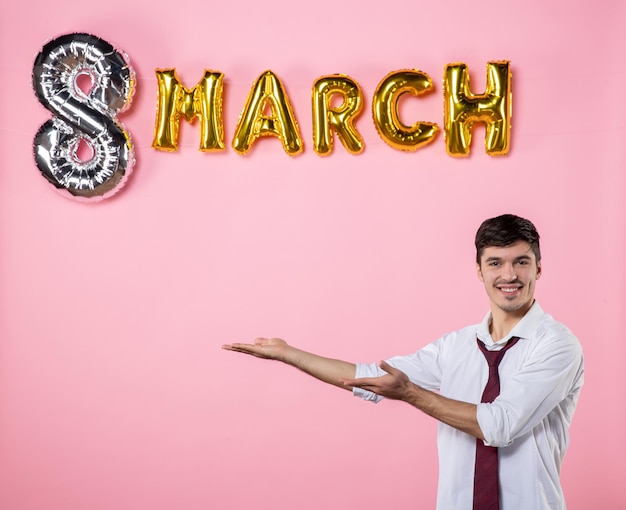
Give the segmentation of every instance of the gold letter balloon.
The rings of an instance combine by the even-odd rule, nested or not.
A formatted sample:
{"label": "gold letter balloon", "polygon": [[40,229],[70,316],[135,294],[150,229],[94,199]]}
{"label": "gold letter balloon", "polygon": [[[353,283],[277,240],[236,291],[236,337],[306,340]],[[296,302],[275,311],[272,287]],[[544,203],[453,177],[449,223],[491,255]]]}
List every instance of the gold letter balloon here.
{"label": "gold letter balloon", "polygon": [[[314,150],[321,155],[328,155],[333,149],[333,136],[331,128],[335,130],[339,139],[347,150],[353,154],[362,153],[364,146],[363,141],[355,126],[355,121],[361,112],[363,105],[363,98],[359,85],[349,77],[342,75],[333,75],[319,78],[313,85],[312,101]],[[338,95],[343,100],[339,106],[332,106],[332,101]]]}
{"label": "gold letter balloon", "polygon": [[260,136],[276,136],[281,140],[284,150],[290,155],[295,155],[303,151],[303,145],[296,120],[288,97],[280,80],[272,71],[266,71],[257,79],[252,88],[243,110],[236,128],[232,146],[239,153],[244,154],[248,152],[253,142]]}
{"label": "gold letter balloon", "polygon": [[[38,100],[55,116],[41,126],[34,139],[34,153],[35,161],[42,175],[63,194],[83,201],[97,201],[112,195],[123,186],[131,173],[134,162],[134,154],[130,135],[115,116],[129,107],[135,86],[135,74],[126,56],[104,40],[86,33],[73,33],[58,37],[45,44],[35,59],[32,76],[34,90]],[[81,153],[81,146],[87,147],[88,151]]]}
{"label": "gold letter balloon", "polygon": [[504,155],[508,153],[510,142],[511,118],[512,113],[511,74],[508,60],[507,61],[489,62],[487,66],[487,86],[483,95],[473,95],[470,90],[470,80],[466,65],[461,63],[446,65],[444,73],[444,117],[446,149],[451,156],[465,156],[469,154],[471,142],[471,131],[474,122],[483,122],[486,126],[485,148],[488,155]]}
{"label": "gold letter balloon", "polygon": [[438,126],[434,123],[418,122],[410,126],[404,125],[400,120],[398,110],[398,102],[403,95],[408,93],[414,96],[418,96],[428,92],[433,89],[432,81],[428,75],[417,70],[402,70],[388,74],[378,86],[375,92],[372,106],[374,123],[380,136],[387,144],[396,149],[407,151],[414,151],[434,140],[438,131]]}
{"label": "gold letter balloon", "polygon": [[158,91],[157,114],[154,133],[153,147],[157,149],[175,151],[178,147],[180,116],[184,116],[188,122],[200,118],[200,134],[201,140],[199,150],[204,151],[217,151],[225,149],[222,114],[223,86],[223,73],[205,70],[204,76],[197,85],[190,90],[183,86],[177,76],[175,69],[156,70]]}

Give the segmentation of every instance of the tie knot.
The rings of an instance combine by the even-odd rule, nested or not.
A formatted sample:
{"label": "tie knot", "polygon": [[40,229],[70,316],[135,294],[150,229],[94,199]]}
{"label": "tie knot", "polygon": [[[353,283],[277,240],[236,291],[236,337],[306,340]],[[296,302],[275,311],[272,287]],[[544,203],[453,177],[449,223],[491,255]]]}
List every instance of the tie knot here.
{"label": "tie knot", "polygon": [[477,343],[487,362],[490,367],[498,367],[506,351],[515,345],[519,339],[518,337],[512,337],[505,345],[502,349],[498,350],[491,351],[487,349],[483,342],[477,339]]}

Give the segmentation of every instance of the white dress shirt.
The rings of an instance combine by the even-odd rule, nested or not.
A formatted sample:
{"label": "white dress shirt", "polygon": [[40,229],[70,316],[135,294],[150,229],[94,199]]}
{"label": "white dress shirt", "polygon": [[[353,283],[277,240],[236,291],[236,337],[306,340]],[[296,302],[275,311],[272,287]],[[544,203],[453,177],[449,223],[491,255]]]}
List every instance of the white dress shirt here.
{"label": "white dress shirt", "polygon": [[[449,398],[477,404],[477,419],[484,436],[486,445],[499,447],[500,510],[565,510],[565,502],[559,479],[560,467],[569,442],[569,428],[583,382],[583,357],[580,342],[564,325],[556,321],[535,302],[532,307],[506,338],[495,343],[489,334],[490,312],[480,324],[448,334],[410,355],[391,358],[388,363],[406,373],[412,382]],[[437,510],[472,510],[475,451],[475,437],[439,422],[438,430],[439,472]],[[477,337],[491,350],[498,350],[513,336],[521,338],[504,356],[499,368],[501,387],[500,395],[491,403],[479,403],[488,378],[488,365],[476,342]],[[357,364],[356,378],[384,375],[383,371],[375,364]],[[354,394],[366,400],[377,402],[383,397],[355,387]]]}

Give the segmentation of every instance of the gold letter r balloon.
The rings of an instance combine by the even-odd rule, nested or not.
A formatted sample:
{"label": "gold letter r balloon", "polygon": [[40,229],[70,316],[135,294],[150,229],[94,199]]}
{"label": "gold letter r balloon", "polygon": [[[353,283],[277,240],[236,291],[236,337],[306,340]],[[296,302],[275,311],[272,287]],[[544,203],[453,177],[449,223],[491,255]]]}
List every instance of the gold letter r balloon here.
{"label": "gold letter r balloon", "polygon": [[487,85],[484,95],[473,95],[470,90],[470,80],[466,65],[461,63],[446,65],[444,73],[444,116],[446,144],[446,151],[452,156],[465,156],[469,154],[471,142],[471,131],[474,122],[483,122],[486,126],[486,138],[485,142],[486,152],[490,155],[502,155],[507,154],[509,149],[511,122],[511,74],[508,61],[489,62],[487,66]]}
{"label": "gold letter r balloon", "polygon": [[[333,136],[331,128],[335,130],[339,139],[347,150],[354,155],[362,152],[364,148],[364,143],[355,126],[355,119],[361,114],[363,103],[363,97],[358,83],[348,76],[336,74],[337,75],[323,76],[314,82],[312,96],[313,132],[314,150],[320,155],[327,155],[333,150]],[[339,96],[343,101],[338,107],[332,107],[332,100],[334,96]]]}

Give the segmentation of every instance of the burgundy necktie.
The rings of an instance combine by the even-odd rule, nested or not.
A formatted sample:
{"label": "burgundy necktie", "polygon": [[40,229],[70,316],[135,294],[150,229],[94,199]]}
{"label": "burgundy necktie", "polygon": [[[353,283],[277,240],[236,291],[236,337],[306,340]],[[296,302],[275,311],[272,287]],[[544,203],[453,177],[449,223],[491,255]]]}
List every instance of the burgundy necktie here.
{"label": "burgundy necktie", "polygon": [[[482,440],[477,438],[476,443],[476,458],[475,465],[473,510],[499,510],[498,473],[498,447],[485,446]],[[512,337],[502,349],[497,351],[489,351],[481,341],[477,340],[478,346],[484,355],[489,366],[489,377],[481,399],[481,403],[490,403],[500,394],[500,384],[498,367],[507,350],[511,348],[520,338]]]}

